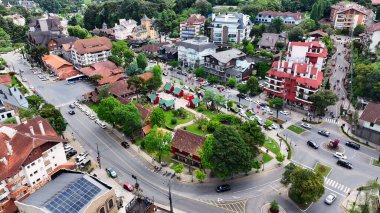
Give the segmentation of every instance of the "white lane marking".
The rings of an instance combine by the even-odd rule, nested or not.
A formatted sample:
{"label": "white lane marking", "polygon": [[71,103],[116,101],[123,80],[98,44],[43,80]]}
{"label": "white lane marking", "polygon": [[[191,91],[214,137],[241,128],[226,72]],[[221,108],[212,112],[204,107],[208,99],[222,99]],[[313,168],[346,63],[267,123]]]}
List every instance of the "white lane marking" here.
{"label": "white lane marking", "polygon": [[345,195],[340,193],[330,188],[326,187],[325,188],[335,193],[344,197],[347,195]]}
{"label": "white lane marking", "polygon": [[346,188],[348,189],[344,192],[347,193],[350,191],[350,188]]}
{"label": "white lane marking", "polygon": [[345,186],[343,185],[342,184],[340,188],[339,186],[339,190],[341,190],[342,191]]}

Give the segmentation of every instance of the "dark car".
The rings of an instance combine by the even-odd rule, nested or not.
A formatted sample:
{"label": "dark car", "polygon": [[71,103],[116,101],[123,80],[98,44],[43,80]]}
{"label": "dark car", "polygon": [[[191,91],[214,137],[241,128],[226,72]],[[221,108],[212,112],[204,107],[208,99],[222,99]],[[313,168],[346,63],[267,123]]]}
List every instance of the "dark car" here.
{"label": "dark car", "polygon": [[70,104],[69,107],[69,108],[74,109],[75,107],[75,105],[74,104]]}
{"label": "dark car", "polygon": [[337,164],[341,166],[346,168],[351,169],[353,168],[351,163],[348,161],[343,159],[339,159],[337,162]]}
{"label": "dark car", "polygon": [[260,103],[261,108],[262,107],[265,107],[270,106],[268,104],[264,103]]}
{"label": "dark car", "polygon": [[320,148],[319,147],[317,143],[313,141],[309,140],[308,142],[307,140],[307,145],[308,145],[313,148],[316,149]]}
{"label": "dark car", "polygon": [[74,110],[70,110],[68,113],[68,114],[73,115],[75,114],[75,111]]}
{"label": "dark car", "polygon": [[356,143],[348,141],[345,143],[345,145],[355,149],[358,150],[360,149],[360,145]]}
{"label": "dark car", "polygon": [[227,191],[231,190],[231,186],[228,184],[224,184],[216,187],[216,192],[218,192],[218,193]]}
{"label": "dark car", "polygon": [[122,143],[121,141],[121,146],[123,146],[125,148],[129,148],[130,146],[128,142],[124,141]]}
{"label": "dark car", "polygon": [[235,105],[239,108],[243,108],[243,106],[239,103],[238,103]]}
{"label": "dark car", "polygon": [[66,153],[66,158],[70,158],[78,153],[77,152],[77,151],[73,149],[72,149]]}
{"label": "dark car", "polygon": [[241,98],[242,99],[246,98],[246,95],[245,95],[241,93],[240,93],[236,95],[238,96],[237,97]]}
{"label": "dark car", "polygon": [[318,134],[328,137],[329,137],[330,133],[324,130],[320,130],[319,132],[318,130]]}

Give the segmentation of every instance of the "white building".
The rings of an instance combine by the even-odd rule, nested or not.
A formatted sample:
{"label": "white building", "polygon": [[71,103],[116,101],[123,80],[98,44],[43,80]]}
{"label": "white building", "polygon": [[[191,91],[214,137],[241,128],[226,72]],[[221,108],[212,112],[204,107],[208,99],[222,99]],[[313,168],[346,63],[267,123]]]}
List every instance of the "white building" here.
{"label": "white building", "polygon": [[323,70],[326,64],[328,53],[328,51],[323,42],[319,41],[313,41],[311,42],[290,42],[288,47],[288,51],[286,57],[286,61],[290,62],[303,63],[309,64],[310,63],[314,64],[316,67]]}
{"label": "white building", "polygon": [[[60,168],[72,168],[74,165],[67,162],[62,142],[66,141],[58,136],[48,121],[40,117],[36,117],[29,120],[25,120],[22,124],[17,116],[18,125],[12,127],[0,124],[0,201],[8,208],[15,208],[13,201],[17,201],[23,199],[50,180],[50,176]],[[0,205],[0,213],[2,208]]]}
{"label": "white building", "polygon": [[76,67],[82,67],[90,65],[96,63],[109,60],[108,58],[111,54],[112,43],[110,39],[105,37],[94,37],[96,38],[82,39],[78,40],[73,43],[71,50],[71,57],[72,61]]}
{"label": "white building", "polygon": [[199,14],[192,14],[188,19],[180,23],[180,37],[182,40],[186,40],[191,39],[203,33],[204,29],[204,26],[206,19],[205,17]]}
{"label": "white building", "polygon": [[124,19],[120,19],[119,21],[119,25],[115,23],[115,27],[113,28],[116,40],[125,40],[130,36],[133,34],[133,30],[137,27],[137,23],[135,20],[131,19],[128,20]]}
{"label": "white building", "polygon": [[379,45],[380,39],[380,23],[376,23],[369,27],[368,26],[367,32],[363,34],[363,42],[368,48],[370,52],[375,53],[377,48],[380,48],[380,43]]}
{"label": "white building", "polygon": [[25,19],[22,15],[16,14],[12,15],[4,16],[4,18],[8,18],[12,20],[12,21],[15,25],[24,26],[25,26]]}
{"label": "white building", "polygon": [[212,14],[212,22],[210,27],[211,29],[211,40],[215,43],[221,44],[232,43],[239,43],[245,38],[249,38],[249,35],[252,28],[252,24],[250,20],[250,16],[240,13],[233,12],[235,13],[226,13],[215,15],[217,14]]}
{"label": "white building", "polygon": [[193,39],[191,39],[179,42],[178,47],[178,60],[180,65],[184,67],[192,68],[193,69],[197,66],[205,64],[204,63],[204,56],[209,55],[216,53],[216,45],[210,42],[209,41],[208,37],[204,36],[198,36]]}

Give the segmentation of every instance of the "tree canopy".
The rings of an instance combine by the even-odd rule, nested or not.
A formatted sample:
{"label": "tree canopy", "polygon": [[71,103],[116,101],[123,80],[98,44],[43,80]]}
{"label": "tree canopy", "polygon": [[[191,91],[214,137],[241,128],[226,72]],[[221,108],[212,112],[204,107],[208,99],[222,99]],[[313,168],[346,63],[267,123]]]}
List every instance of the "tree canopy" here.
{"label": "tree canopy", "polygon": [[165,133],[158,129],[157,126],[154,126],[149,133],[145,138],[145,148],[146,148],[148,152],[156,152],[158,157],[158,162],[161,162],[162,155],[169,154],[170,152],[170,146],[171,136],[169,133]]}
{"label": "tree canopy", "polygon": [[70,36],[77,37],[80,39],[83,39],[91,37],[90,33],[86,30],[88,29],[83,28],[78,25],[74,26],[69,26],[68,28],[68,32]]}
{"label": "tree canopy", "polygon": [[139,53],[136,58],[136,63],[138,67],[139,68],[143,70],[145,70],[145,69],[148,65],[148,60],[145,54],[141,53]]}
{"label": "tree canopy", "polygon": [[154,107],[152,114],[150,116],[150,121],[152,125],[156,126],[161,127],[165,126],[165,114],[163,110],[164,109],[162,109],[158,107],[156,107],[155,109]]}
{"label": "tree canopy", "polygon": [[317,114],[322,115],[324,115],[326,107],[333,105],[338,101],[338,97],[332,91],[328,90],[322,90],[315,93],[310,96],[310,100],[313,102],[313,105],[316,109]]}

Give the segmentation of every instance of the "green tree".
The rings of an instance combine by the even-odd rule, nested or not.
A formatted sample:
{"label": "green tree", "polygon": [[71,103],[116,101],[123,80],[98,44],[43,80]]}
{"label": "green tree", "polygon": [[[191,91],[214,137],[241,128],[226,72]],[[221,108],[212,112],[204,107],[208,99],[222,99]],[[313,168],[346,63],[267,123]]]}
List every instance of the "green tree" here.
{"label": "green tree", "polygon": [[271,23],[269,25],[269,30],[272,32],[276,33],[280,33],[284,30],[285,26],[284,21],[281,17],[277,17],[273,19],[272,19]]}
{"label": "green tree", "polygon": [[243,172],[248,173],[252,168],[254,159],[252,154],[251,154],[247,145],[240,136],[236,129],[234,127],[222,125],[212,134],[214,135],[207,137],[206,141],[202,147],[202,162],[205,168],[209,168],[220,178],[224,179],[233,175]]}
{"label": "green tree", "polygon": [[219,82],[219,78],[217,76],[211,75],[207,78],[207,81],[211,84],[215,84]]}
{"label": "green tree", "polygon": [[205,78],[207,77],[207,73],[205,69],[202,67],[200,67],[194,70],[194,72],[195,76],[198,77]]}
{"label": "green tree", "polygon": [[43,118],[47,119],[58,135],[62,135],[62,134],[65,130],[67,125],[60,111],[50,104],[45,104],[43,106],[39,112],[40,116]]}
{"label": "green tree", "polygon": [[282,163],[285,159],[285,155],[284,155],[280,153],[279,152],[276,156],[276,160],[280,163],[278,164],[282,164]]}
{"label": "green tree", "polygon": [[1,27],[0,30],[0,50],[5,50],[9,48],[11,48],[11,39],[8,33],[6,33]]}
{"label": "green tree", "polygon": [[249,90],[249,88],[247,84],[238,84],[237,86],[237,90],[241,93],[246,94]]}
{"label": "green tree", "polygon": [[196,0],[194,4],[193,5],[194,8],[197,9],[198,12],[203,15],[206,16],[212,12],[212,4],[210,3],[206,0]]}
{"label": "green tree", "polygon": [[157,128],[157,126],[154,126],[154,127],[145,138],[145,146],[148,152],[156,152],[156,153],[158,157],[158,162],[161,162],[162,156],[170,153],[170,144],[171,136],[169,133],[165,133]]}
{"label": "green tree", "polygon": [[251,33],[251,37],[252,35],[255,36],[259,36],[261,37],[264,32],[265,32],[266,28],[265,24],[261,23],[258,25],[254,25],[252,28]]}
{"label": "green tree", "polygon": [[326,84],[325,83],[325,88],[326,90],[330,90],[331,86],[330,82],[330,78],[328,78]]}
{"label": "green tree", "polygon": [[126,67],[125,72],[128,76],[133,76],[138,75],[144,73],[144,70],[138,67],[139,66],[135,63],[131,63]]}
{"label": "green tree", "polygon": [[297,26],[295,27],[293,27],[290,31],[288,35],[289,42],[290,41],[301,41],[303,36],[303,32],[302,28],[301,28]]}
{"label": "green tree", "polygon": [[203,182],[203,181],[206,177],[206,173],[204,172],[198,168],[197,168],[194,173],[196,178],[197,178],[199,182]]}
{"label": "green tree", "polygon": [[34,111],[40,110],[39,109],[44,102],[45,104],[45,100],[39,96],[35,95],[30,95],[32,96],[27,97],[27,100],[29,105],[29,109],[30,109]]}
{"label": "green tree", "polygon": [[78,25],[74,26],[69,26],[68,29],[67,29],[70,36],[77,37],[80,39],[83,39],[91,37],[90,33],[86,30],[88,29],[83,28]]}
{"label": "green tree", "polygon": [[218,113],[220,110],[220,108],[224,107],[226,103],[225,96],[220,94],[217,94],[215,97],[215,104],[217,108]]}
{"label": "green tree", "polygon": [[181,163],[177,164],[174,168],[175,175],[176,174],[181,174],[183,171],[184,165]]}
{"label": "green tree", "polygon": [[[119,125],[123,127],[123,133],[127,136],[132,136],[140,130],[142,126],[141,114],[140,113],[136,106],[132,103],[127,103],[129,104],[123,105],[120,104],[117,108],[114,109],[113,113],[115,120],[115,122]],[[99,105],[99,109],[100,111],[100,107]]]}
{"label": "green tree", "polygon": [[142,93],[142,89],[145,85],[144,79],[138,76],[133,76],[129,78],[128,78],[127,82],[128,86],[127,88],[129,89],[133,88],[134,89],[137,96],[137,100],[138,99],[138,95],[141,91]]}
{"label": "green tree", "polygon": [[380,21],[380,7],[377,7],[376,12],[376,18],[374,18],[378,21]]}
{"label": "green tree", "polygon": [[217,95],[214,91],[210,90],[205,90],[204,92],[203,101],[208,107],[209,105],[209,109],[212,111],[214,111],[216,108],[216,103]]}
{"label": "green tree", "polygon": [[247,80],[247,81],[246,85],[249,91],[249,94],[252,96],[254,96],[258,94],[260,90],[259,85],[259,83],[256,77],[252,76]]}
{"label": "green tree", "polygon": [[32,58],[40,64],[42,64],[42,59],[41,61],[42,56],[49,54],[49,51],[47,47],[40,45],[36,45],[38,46],[34,46],[30,47],[29,53]]}
{"label": "green tree", "polygon": [[100,119],[112,124],[114,126],[118,120],[116,115],[114,111],[115,109],[120,107],[121,105],[119,101],[115,98],[113,96],[109,96],[109,97],[104,99],[100,101],[97,114],[99,118]]}
{"label": "green tree", "polygon": [[136,62],[138,67],[139,68],[143,70],[145,70],[145,68],[146,68],[148,64],[148,60],[146,56],[144,55],[146,54],[140,53],[139,53],[136,58]]}
{"label": "green tree", "polygon": [[282,110],[283,104],[283,99],[277,97],[275,98],[270,100],[269,103],[270,106],[276,109],[276,118],[278,118],[278,113],[281,108]]}
{"label": "green tree", "polygon": [[157,107],[155,109],[154,107],[152,114],[150,116],[150,121],[153,126],[163,127],[165,124],[165,113],[162,108]]}
{"label": "green tree", "polygon": [[110,86],[111,85],[103,85],[105,86],[101,86],[98,90],[98,96],[99,100],[105,99],[106,98],[110,96],[109,92]]}
{"label": "green tree", "polygon": [[176,14],[173,10],[167,9],[164,10],[158,14],[158,18],[157,18],[155,23],[159,31],[165,34],[165,42],[166,40],[166,36],[171,32],[177,27]]}
{"label": "green tree", "polygon": [[244,48],[246,53],[249,55],[251,55],[251,56],[255,54],[255,49],[252,43],[248,43],[245,47],[246,48]]}
{"label": "green tree", "polygon": [[234,101],[233,100],[229,100],[227,103],[227,107],[229,108],[233,107]]}
{"label": "green tree", "polygon": [[125,67],[131,63],[134,59],[134,53],[130,48],[129,50],[128,44],[124,41],[115,41],[117,42],[112,42],[112,48],[111,50],[112,54],[113,55],[109,56],[109,60],[113,62],[119,66],[121,66]]}
{"label": "green tree", "polygon": [[257,156],[259,152],[258,147],[263,146],[263,145],[265,141],[265,136],[261,129],[261,127],[254,121],[247,121],[243,123],[243,124],[239,126],[238,131],[241,137],[248,147],[253,157]]}
{"label": "green tree", "polygon": [[103,76],[99,74],[95,74],[95,75],[89,77],[89,78],[91,81],[96,82],[102,79],[103,77]]}
{"label": "green tree", "polygon": [[227,84],[230,88],[234,88],[236,86],[237,82],[236,78],[231,77],[229,78],[228,79]]}
{"label": "green tree", "polygon": [[148,79],[146,83],[149,90],[157,90],[162,84],[163,83],[162,78],[162,68],[158,65],[156,65],[152,67],[153,78]]}
{"label": "green tree", "polygon": [[309,18],[301,20],[300,24],[299,25],[301,28],[307,32],[310,32],[316,29],[317,27],[316,22],[312,19]]}
{"label": "green tree", "polygon": [[356,36],[360,36],[358,35],[365,32],[365,28],[363,24],[362,24],[360,25],[359,25],[354,28],[353,35]]}
{"label": "green tree", "polygon": [[108,55],[108,60],[116,64],[116,66],[123,66],[123,59],[115,55],[110,55],[109,57]]}
{"label": "green tree", "polygon": [[332,91],[328,90],[322,90],[315,93],[310,96],[310,99],[313,103],[316,109],[316,113],[319,115],[324,115],[326,107],[331,106],[329,105],[334,105],[338,99],[336,95]]}
{"label": "green tree", "polygon": [[264,77],[265,79],[265,76],[267,72],[267,71],[271,69],[271,64],[266,62],[258,62],[256,63],[257,67],[257,75],[258,77],[263,79]]}

